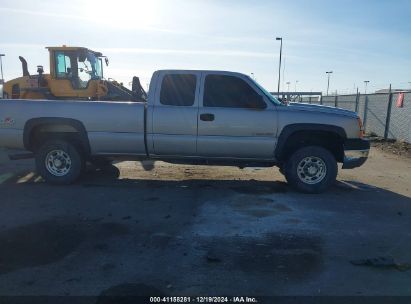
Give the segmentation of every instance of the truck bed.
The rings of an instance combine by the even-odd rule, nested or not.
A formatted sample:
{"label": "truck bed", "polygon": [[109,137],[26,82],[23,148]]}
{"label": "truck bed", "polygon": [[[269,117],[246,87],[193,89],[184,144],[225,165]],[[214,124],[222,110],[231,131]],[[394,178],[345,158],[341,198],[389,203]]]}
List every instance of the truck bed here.
{"label": "truck bed", "polygon": [[144,119],[145,103],[88,101],[77,101],[63,100],[59,101],[35,100],[18,100],[2,99],[0,102],[0,136],[2,139],[2,145],[10,148],[23,149],[23,141],[24,128],[31,119],[41,119],[42,117],[65,118],[78,121],[82,124],[87,132],[87,134],[93,154],[106,154],[145,155],[144,134]]}

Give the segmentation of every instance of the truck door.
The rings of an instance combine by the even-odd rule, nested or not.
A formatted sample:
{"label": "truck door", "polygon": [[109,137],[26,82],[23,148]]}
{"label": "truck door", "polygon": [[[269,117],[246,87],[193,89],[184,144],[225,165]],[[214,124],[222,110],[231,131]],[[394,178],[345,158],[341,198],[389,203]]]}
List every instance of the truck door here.
{"label": "truck door", "polygon": [[199,87],[201,73],[191,72],[169,72],[160,75],[159,82],[160,88],[156,90],[153,114],[153,146],[155,155],[175,157],[188,156],[196,156],[197,124]]}
{"label": "truck door", "polygon": [[275,105],[269,102],[264,95],[250,79],[243,75],[218,73],[204,73],[201,94],[203,99],[200,103],[198,119],[198,131],[197,154],[204,157],[213,157],[243,159],[251,159],[270,160],[274,158],[274,148],[276,143],[277,123],[277,115]]}

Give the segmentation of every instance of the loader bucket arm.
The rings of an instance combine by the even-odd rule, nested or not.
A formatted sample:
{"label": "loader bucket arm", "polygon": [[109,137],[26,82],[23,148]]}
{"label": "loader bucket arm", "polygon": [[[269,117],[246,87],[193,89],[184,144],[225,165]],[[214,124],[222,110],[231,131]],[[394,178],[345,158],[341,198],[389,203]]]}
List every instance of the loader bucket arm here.
{"label": "loader bucket arm", "polygon": [[133,78],[132,85],[132,91],[134,95],[139,97],[140,99],[147,100],[147,93],[146,93],[141,85],[140,81],[138,77],[134,76]]}
{"label": "loader bucket arm", "polygon": [[19,60],[20,60],[22,64],[23,76],[30,76],[29,72],[28,71],[27,61],[23,58],[25,57],[19,56]]}

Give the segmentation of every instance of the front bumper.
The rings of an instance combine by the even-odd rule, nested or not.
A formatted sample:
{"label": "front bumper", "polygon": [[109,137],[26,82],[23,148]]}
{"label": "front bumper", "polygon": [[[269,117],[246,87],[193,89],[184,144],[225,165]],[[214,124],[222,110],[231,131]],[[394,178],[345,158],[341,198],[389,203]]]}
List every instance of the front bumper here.
{"label": "front bumper", "polygon": [[370,145],[369,141],[362,139],[348,139],[344,144],[344,159],[342,169],[351,169],[359,167],[365,163],[369,155]]}

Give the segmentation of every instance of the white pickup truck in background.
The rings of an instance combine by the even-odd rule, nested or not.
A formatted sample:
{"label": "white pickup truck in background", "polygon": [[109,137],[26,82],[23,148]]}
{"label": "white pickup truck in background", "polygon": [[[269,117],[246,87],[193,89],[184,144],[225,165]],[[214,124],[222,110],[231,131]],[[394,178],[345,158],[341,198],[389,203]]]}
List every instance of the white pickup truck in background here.
{"label": "white pickup truck in background", "polygon": [[81,174],[86,162],[102,158],[111,160],[117,158],[135,160],[153,159],[176,163],[243,166],[279,166],[289,183],[300,191],[312,193],[324,192],[335,180],[337,175],[337,162],[341,162],[346,169],[361,166],[367,158],[370,146],[366,140],[362,139],[363,133],[361,120],[355,112],[322,106],[302,104],[283,104],[275,98],[248,76],[233,72],[168,70],[154,72],[150,85],[147,102],[128,102],[79,101],[61,100],[18,100],[8,99],[0,100],[0,147],[29,150],[34,153],[38,172],[48,183],[67,184],[74,182]]}

